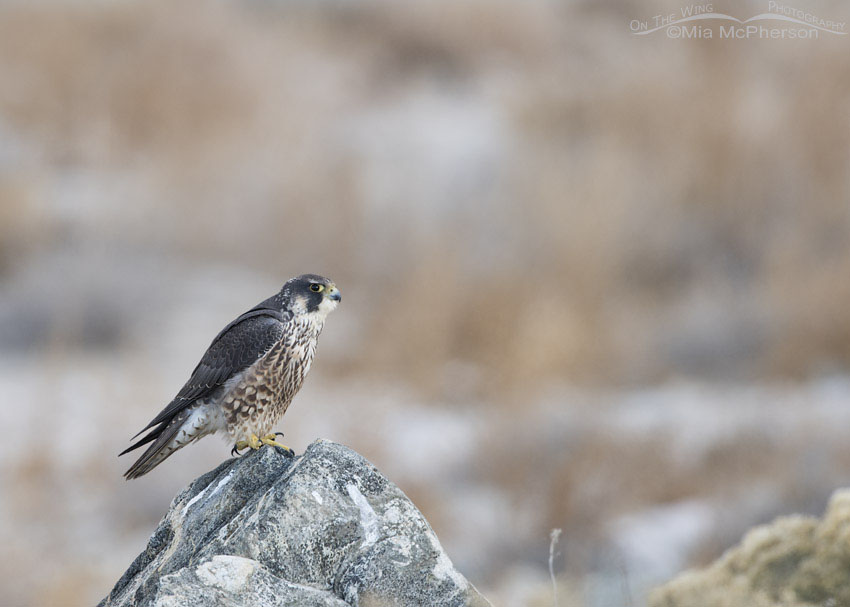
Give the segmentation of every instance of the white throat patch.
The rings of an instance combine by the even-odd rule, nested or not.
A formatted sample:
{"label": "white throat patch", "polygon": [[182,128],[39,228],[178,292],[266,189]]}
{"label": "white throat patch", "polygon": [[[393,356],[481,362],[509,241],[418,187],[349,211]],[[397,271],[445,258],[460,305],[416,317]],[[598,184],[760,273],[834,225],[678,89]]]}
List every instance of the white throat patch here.
{"label": "white throat patch", "polygon": [[316,310],[311,312],[307,312],[306,301],[302,296],[296,296],[291,304],[291,308],[296,317],[301,317],[309,319],[314,322],[318,322],[323,324],[328,314],[337,307],[337,302],[326,297],[322,301]]}

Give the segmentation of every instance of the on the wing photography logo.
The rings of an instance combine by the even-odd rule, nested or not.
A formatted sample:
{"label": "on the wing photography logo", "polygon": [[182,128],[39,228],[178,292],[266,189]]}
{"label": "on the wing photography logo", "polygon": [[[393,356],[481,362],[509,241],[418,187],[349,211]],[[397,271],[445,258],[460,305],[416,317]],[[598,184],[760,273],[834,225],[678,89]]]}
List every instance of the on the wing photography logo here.
{"label": "on the wing photography logo", "polygon": [[683,6],[676,12],[655,15],[645,20],[633,19],[628,26],[634,35],[648,35],[663,32],[669,38],[702,39],[817,39],[822,36],[847,35],[846,22],[823,18],[810,11],[798,8],[773,0],[768,0],[767,11],[748,18],[742,19],[720,12],[716,12],[712,3],[694,4]]}

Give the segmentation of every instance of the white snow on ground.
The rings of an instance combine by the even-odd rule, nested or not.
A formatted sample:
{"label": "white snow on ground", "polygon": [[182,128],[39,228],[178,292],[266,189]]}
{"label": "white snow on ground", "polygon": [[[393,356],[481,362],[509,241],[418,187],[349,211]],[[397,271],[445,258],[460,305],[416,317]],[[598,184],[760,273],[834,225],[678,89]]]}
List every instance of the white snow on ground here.
{"label": "white snow on ground", "polygon": [[679,503],[660,506],[629,514],[613,521],[610,526],[610,537],[622,556],[627,571],[638,573],[643,577],[653,580],[668,579],[686,566],[690,554],[710,532],[714,524],[715,510],[711,505],[699,500],[687,500]]}
{"label": "white snow on ground", "polygon": [[347,484],[346,489],[350,497],[360,511],[360,520],[364,535],[364,542],[367,544],[374,544],[379,538],[379,520],[377,515],[365,497],[354,484]]}
{"label": "white snow on ground", "polygon": [[[361,383],[337,384],[313,376],[280,426],[298,453],[319,436],[349,445],[364,454],[405,491],[414,496],[457,567],[485,592],[511,571],[539,570],[545,582],[549,527],[565,526],[561,568],[576,559],[589,564],[587,581],[620,574],[594,569],[585,539],[577,542],[570,518],[578,490],[606,496],[594,521],[597,544],[611,546],[627,571],[636,607],[644,590],[686,566],[705,541],[721,537],[733,542],[745,527],[803,506],[817,512],[832,489],[850,482],[850,471],[841,468],[848,455],[846,428],[850,427],[850,378],[838,377],[794,385],[722,386],[681,382],[649,389],[620,392],[584,392],[567,389],[525,407],[515,424],[489,414],[486,405],[428,404],[397,388]],[[86,356],[45,365],[42,359],[15,358],[0,363],[0,391],[7,400],[0,409],[0,423],[7,430],[0,451],[0,540],[15,557],[1,562],[0,585],[22,587],[38,568],[53,575],[80,575],[68,567],[86,554],[87,570],[105,591],[135,555],[177,491],[193,478],[228,457],[229,445],[210,437],[168,459],[152,477],[128,484],[120,476],[128,463],[114,457],[157,409],[177,385],[159,385],[137,369],[156,369],[155,360]],[[788,459],[765,471],[730,468],[728,478],[698,492],[685,486],[681,499],[650,504],[620,492],[590,458],[574,471],[568,465],[602,436],[605,449],[634,444],[637,458],[643,445],[662,445],[655,473],[661,480],[704,473],[711,458],[752,443],[759,446],[735,457],[755,457],[767,447],[774,456]],[[510,471],[492,473],[481,467],[495,453],[503,454],[500,463],[526,457],[522,484],[507,480]],[[353,493],[351,497],[364,515],[364,530],[370,540],[374,534],[368,512]],[[565,474],[573,475],[567,493],[554,491]],[[812,497],[806,502],[786,501],[801,493]],[[593,583],[583,595],[593,604]],[[622,466],[642,464],[623,460]]]}
{"label": "white snow on ground", "polygon": [[[224,478],[219,481],[207,497],[211,498],[225,485],[231,480],[234,470],[231,470]],[[207,487],[188,502],[181,511],[181,517],[185,516],[191,506],[205,495],[206,491],[209,487]]]}

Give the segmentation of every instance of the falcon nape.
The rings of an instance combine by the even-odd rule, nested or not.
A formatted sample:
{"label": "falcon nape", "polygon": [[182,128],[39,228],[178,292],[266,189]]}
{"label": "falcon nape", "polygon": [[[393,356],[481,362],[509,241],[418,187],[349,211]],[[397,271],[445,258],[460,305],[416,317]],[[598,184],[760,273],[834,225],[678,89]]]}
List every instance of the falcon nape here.
{"label": "falcon nape", "polygon": [[124,454],[148,443],[153,442],[124,475],[129,480],[144,475],[180,448],[209,434],[221,431],[227,433],[238,450],[247,447],[258,449],[265,444],[289,449],[276,441],[271,429],[285,412],[309,371],[327,314],[341,301],[340,292],[331,280],[317,275],[306,274],[288,280],[279,292],[232,321],[214,339],[189,379],[174,399],[136,436],[150,429],[148,434],[120,454]]}

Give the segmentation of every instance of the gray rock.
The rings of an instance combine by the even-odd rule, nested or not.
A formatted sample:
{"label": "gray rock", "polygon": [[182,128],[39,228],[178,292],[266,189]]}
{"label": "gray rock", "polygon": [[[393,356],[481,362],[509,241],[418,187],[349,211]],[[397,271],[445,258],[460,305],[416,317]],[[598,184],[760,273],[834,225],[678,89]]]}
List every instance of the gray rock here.
{"label": "gray rock", "polygon": [[210,605],[244,606],[265,605],[277,607],[348,607],[347,603],[335,597],[330,592],[289,582],[273,574],[257,561],[243,557],[228,555],[216,555],[194,567],[185,567],[175,573],[163,576],[160,580],[157,596],[151,601],[155,607],[191,607]]}
{"label": "gray rock", "polygon": [[292,458],[280,449],[268,447],[227,462],[199,478],[175,498],[147,545],[100,605],[104,607],[179,607],[193,605],[342,607],[349,604],[364,607],[389,605],[482,606],[490,605],[454,567],[426,520],[400,489],[382,475],[360,455],[341,445],[322,440],[312,443],[301,457]]}

